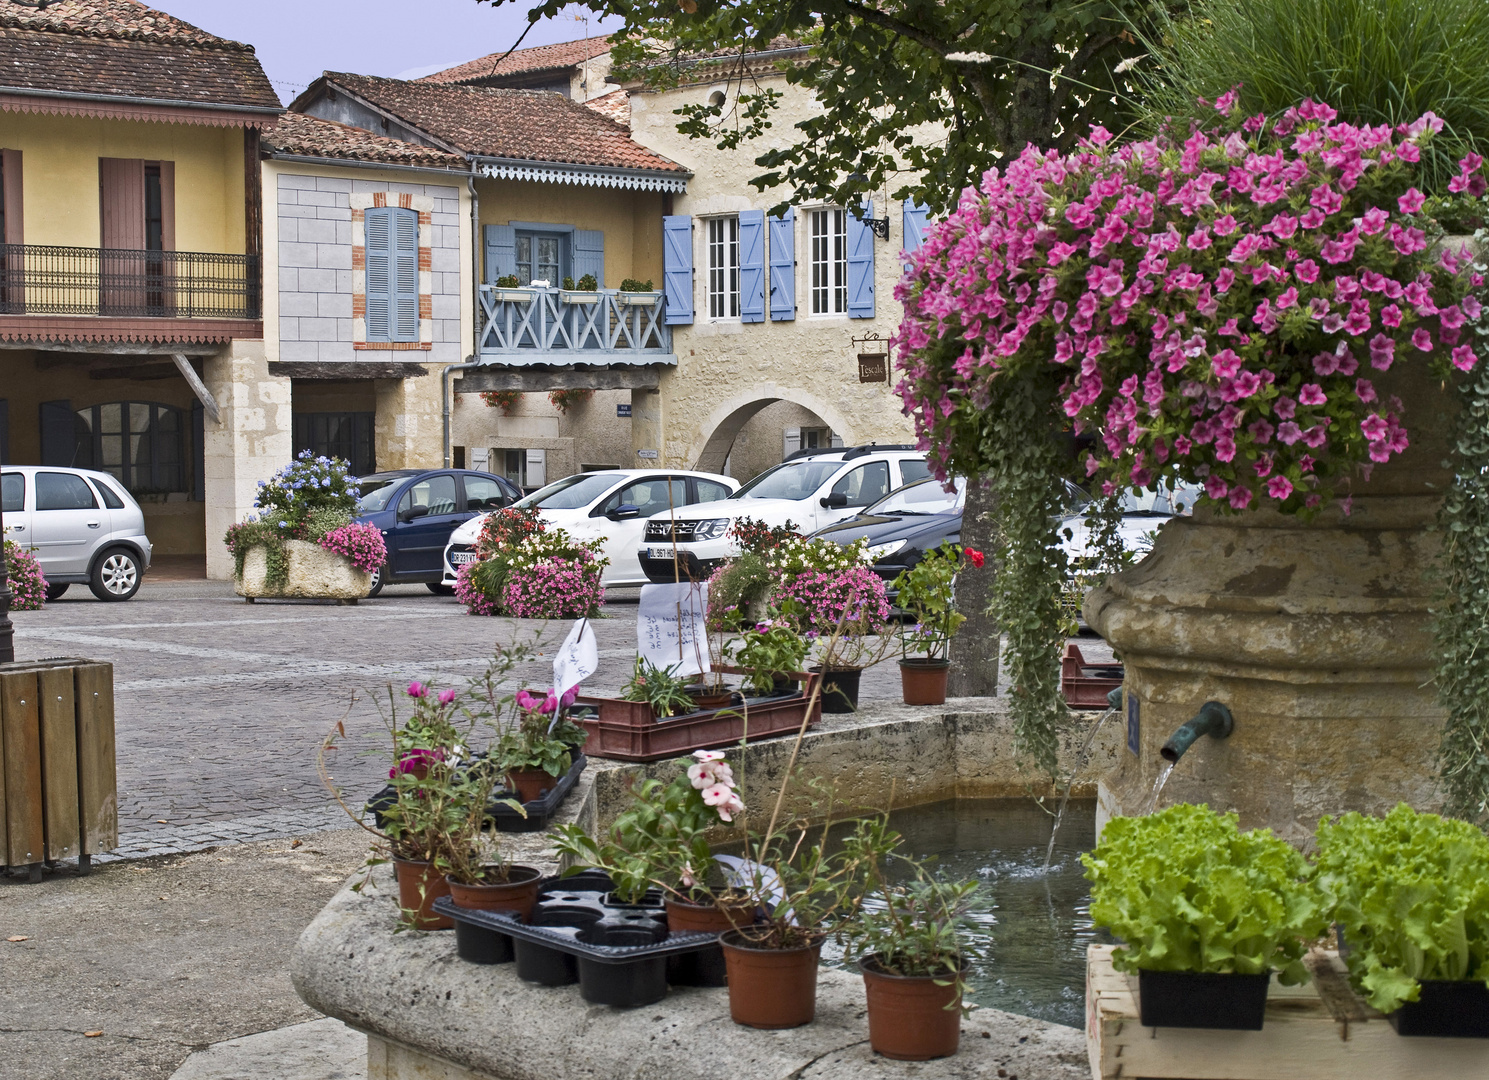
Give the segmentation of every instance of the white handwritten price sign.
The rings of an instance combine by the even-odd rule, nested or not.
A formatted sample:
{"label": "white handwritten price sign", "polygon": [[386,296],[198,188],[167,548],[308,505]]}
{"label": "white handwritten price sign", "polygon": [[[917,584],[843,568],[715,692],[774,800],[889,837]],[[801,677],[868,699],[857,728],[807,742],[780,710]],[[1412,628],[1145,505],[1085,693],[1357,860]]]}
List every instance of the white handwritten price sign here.
{"label": "white handwritten price sign", "polygon": [[711,671],[706,631],[707,583],[679,582],[642,586],[639,603],[637,634],[637,651],[652,664],[663,669],[672,669],[677,676]]}

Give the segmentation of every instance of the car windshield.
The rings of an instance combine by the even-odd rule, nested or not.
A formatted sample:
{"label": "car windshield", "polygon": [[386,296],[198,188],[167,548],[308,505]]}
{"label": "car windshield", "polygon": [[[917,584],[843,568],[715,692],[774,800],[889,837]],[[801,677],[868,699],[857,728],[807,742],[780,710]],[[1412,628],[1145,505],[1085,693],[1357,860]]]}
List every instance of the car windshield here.
{"label": "car windshield", "polygon": [[515,503],[515,507],[554,510],[580,509],[587,507],[625,477],[622,473],[610,472],[606,473],[582,473],[565,478],[538,490]]}
{"label": "car windshield", "polygon": [[950,493],[944,491],[939,481],[931,477],[903,486],[863,511],[864,516],[900,514],[926,515],[950,512],[961,508],[965,502],[966,482],[961,478],[954,479],[954,491]]}
{"label": "car windshield", "polygon": [[839,460],[808,459],[780,464],[756,477],[737,492],[734,498],[777,499],[800,501],[811,497],[844,463]]}
{"label": "car windshield", "polygon": [[1137,493],[1127,491],[1122,495],[1120,503],[1122,513],[1147,516],[1170,516],[1184,513],[1193,508],[1200,490],[1186,484],[1165,484],[1156,489],[1144,489]]}
{"label": "car windshield", "polygon": [[406,479],[406,474],[374,474],[359,479],[358,486],[361,495],[358,502],[358,512],[363,514],[380,512],[387,508],[389,501],[397,488],[401,480]]}

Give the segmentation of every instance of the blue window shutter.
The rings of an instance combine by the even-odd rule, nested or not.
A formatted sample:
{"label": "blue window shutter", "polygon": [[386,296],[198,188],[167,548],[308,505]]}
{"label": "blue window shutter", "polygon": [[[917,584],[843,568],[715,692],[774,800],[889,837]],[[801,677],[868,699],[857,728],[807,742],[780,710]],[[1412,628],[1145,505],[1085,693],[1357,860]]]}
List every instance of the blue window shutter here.
{"label": "blue window shutter", "polygon": [[664,229],[664,285],[666,308],[664,322],[668,325],[692,324],[694,319],[693,253],[692,236],[693,218],[688,215],[665,215],[663,219]]}
{"label": "blue window shutter", "polygon": [[573,244],[573,270],[572,275],[576,283],[586,274],[593,274],[600,288],[605,287],[604,261],[604,233],[599,230],[575,230]]}
{"label": "blue window shutter", "polygon": [[400,342],[417,342],[419,338],[419,320],[418,213],[412,209],[398,208],[393,210],[393,258],[392,305],[393,315],[392,340]]}
{"label": "blue window shutter", "polygon": [[772,321],[790,321],[795,319],[795,301],[794,208],[787,208],[783,217],[769,217],[770,305],[770,317]]}
{"label": "blue window shutter", "polygon": [[[847,216],[848,314],[850,318],[873,318],[875,314],[874,275],[875,258],[873,230],[851,211]],[[862,217],[873,217],[872,200],[865,200],[861,210]]]}
{"label": "blue window shutter", "polygon": [[68,399],[40,402],[40,437],[41,465],[69,467],[74,465],[77,446],[76,417]]}
{"label": "blue window shutter", "polygon": [[741,321],[745,323],[763,322],[765,318],[765,216],[762,210],[748,210],[739,213],[740,313]]}
{"label": "blue window shutter", "polygon": [[393,319],[391,286],[393,274],[391,245],[392,235],[391,207],[374,207],[366,210],[364,218],[366,237],[365,249],[366,341],[371,342],[390,342]]}
{"label": "blue window shutter", "polygon": [[906,254],[912,254],[920,249],[924,241],[927,224],[928,207],[913,200],[906,199],[903,204],[903,232],[904,242],[903,249]]}
{"label": "blue window shutter", "polygon": [[501,277],[516,274],[515,243],[515,228],[509,225],[486,225],[484,229],[485,263],[485,281],[490,284]]}

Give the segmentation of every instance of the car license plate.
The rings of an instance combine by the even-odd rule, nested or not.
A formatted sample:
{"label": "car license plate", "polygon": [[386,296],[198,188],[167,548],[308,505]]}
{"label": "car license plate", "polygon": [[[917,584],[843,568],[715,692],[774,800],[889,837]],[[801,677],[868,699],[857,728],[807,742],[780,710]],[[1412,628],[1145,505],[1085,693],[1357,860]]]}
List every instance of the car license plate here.
{"label": "car license plate", "polygon": [[671,561],[674,556],[674,549],[671,547],[652,547],[648,549],[648,557],[654,559]]}
{"label": "car license plate", "polygon": [[476,553],[469,551],[465,552],[456,552],[451,554],[450,562],[454,566],[459,566],[476,561]]}

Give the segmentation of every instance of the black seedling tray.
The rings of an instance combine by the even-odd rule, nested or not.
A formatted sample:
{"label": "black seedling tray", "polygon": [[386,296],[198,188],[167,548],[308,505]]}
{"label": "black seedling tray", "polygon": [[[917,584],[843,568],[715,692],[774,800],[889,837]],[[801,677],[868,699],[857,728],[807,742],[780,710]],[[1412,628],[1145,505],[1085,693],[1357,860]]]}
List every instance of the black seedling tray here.
{"label": "black seedling tray", "polygon": [[[516,793],[509,791],[495,791],[486,812],[500,832],[533,832],[546,828],[556,816],[559,806],[576,785],[587,764],[587,757],[576,749],[570,768],[542,798],[524,803],[525,817],[503,801],[515,797]],[[366,809],[372,812],[379,828],[383,827],[382,811],[394,803],[396,795],[393,786],[387,785],[366,802]]]}
{"label": "black seedling tray", "polygon": [[612,884],[604,873],[588,871],[564,879],[550,878],[542,884],[528,924],[521,923],[510,913],[457,908],[448,897],[435,900],[435,911],[456,920],[457,953],[475,963],[500,963],[515,960],[519,978],[545,986],[579,985],[581,996],[590,1003],[629,1007],[651,1004],[665,996],[667,985],[722,985],[722,960],[716,934],[705,932],[669,933],[660,895],[648,894],[640,904],[623,904],[610,895]]}

